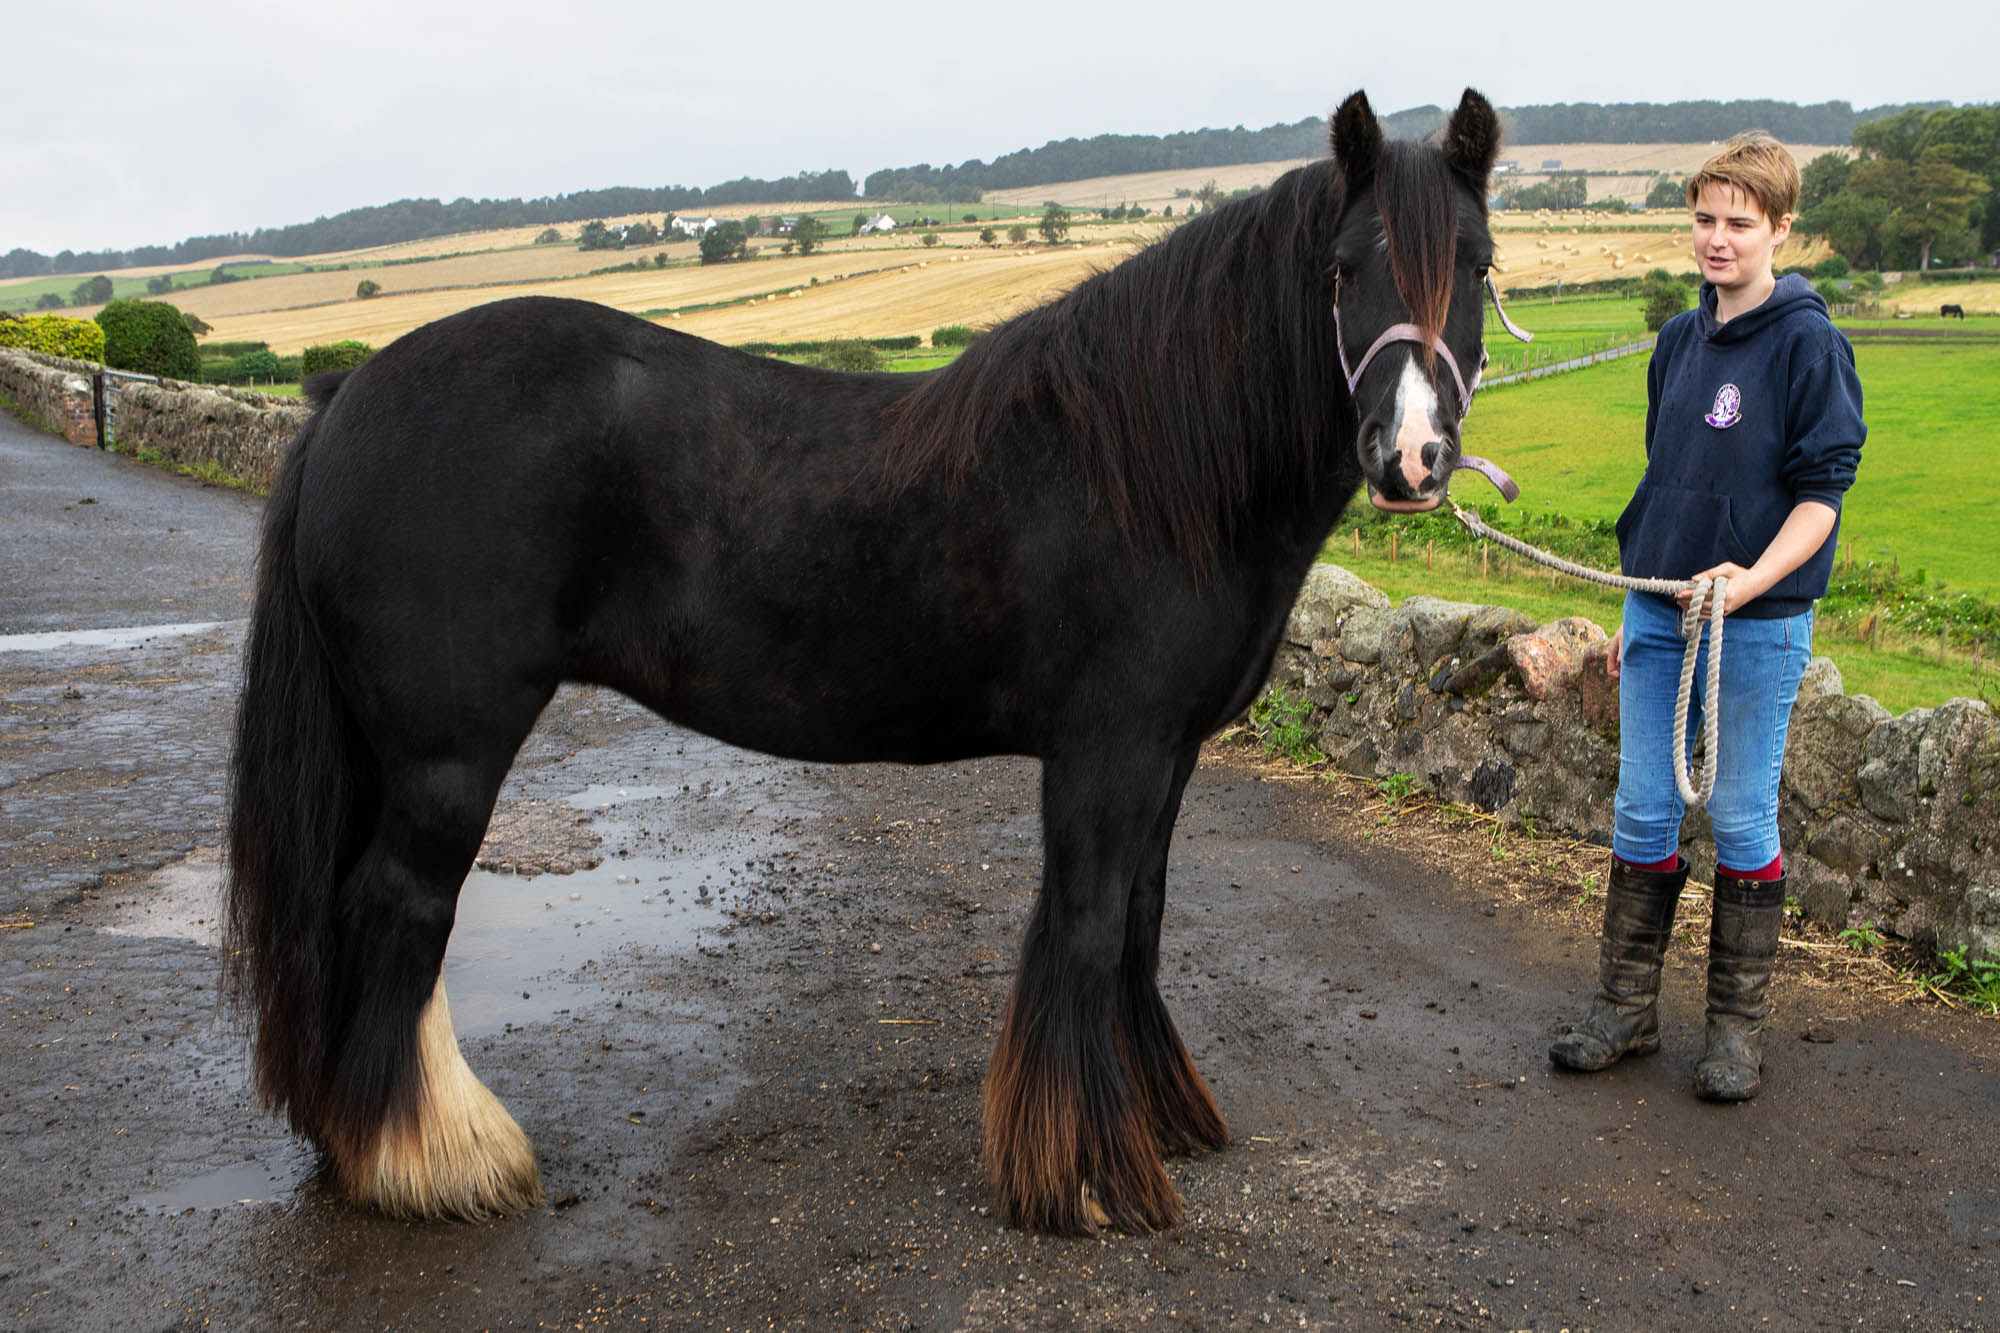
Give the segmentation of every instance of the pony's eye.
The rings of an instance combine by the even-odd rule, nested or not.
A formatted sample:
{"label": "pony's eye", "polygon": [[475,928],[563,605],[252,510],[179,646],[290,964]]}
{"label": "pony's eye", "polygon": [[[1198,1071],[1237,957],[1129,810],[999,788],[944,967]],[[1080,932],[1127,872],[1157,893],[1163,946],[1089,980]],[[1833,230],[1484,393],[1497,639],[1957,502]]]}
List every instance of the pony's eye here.
{"label": "pony's eye", "polygon": [[1476,266],[1474,271],[1475,281],[1484,282],[1488,276],[1490,271],[1490,265],[1487,263],[1481,263]]}

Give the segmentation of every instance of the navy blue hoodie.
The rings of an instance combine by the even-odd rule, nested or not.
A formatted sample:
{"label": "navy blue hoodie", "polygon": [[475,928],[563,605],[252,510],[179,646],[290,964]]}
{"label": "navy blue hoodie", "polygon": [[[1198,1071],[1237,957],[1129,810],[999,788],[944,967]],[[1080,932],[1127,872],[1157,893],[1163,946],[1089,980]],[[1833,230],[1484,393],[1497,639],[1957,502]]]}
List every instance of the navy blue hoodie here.
{"label": "navy blue hoodie", "polygon": [[[1839,511],[1843,494],[1852,482],[1866,430],[1851,345],[1829,320],[1825,304],[1800,275],[1787,275],[1760,306],[1718,325],[1715,288],[1704,282],[1697,307],[1670,320],[1659,333],[1648,374],[1647,465],[1643,480],[1616,525],[1623,572],[1630,576],[1681,579],[1728,560],[1749,568],[1760,557],[1799,501],[1815,500]],[[1838,539],[1838,521],[1817,553],[1762,595],[1731,614],[1739,617],[1774,618],[1796,615],[1825,593]]]}

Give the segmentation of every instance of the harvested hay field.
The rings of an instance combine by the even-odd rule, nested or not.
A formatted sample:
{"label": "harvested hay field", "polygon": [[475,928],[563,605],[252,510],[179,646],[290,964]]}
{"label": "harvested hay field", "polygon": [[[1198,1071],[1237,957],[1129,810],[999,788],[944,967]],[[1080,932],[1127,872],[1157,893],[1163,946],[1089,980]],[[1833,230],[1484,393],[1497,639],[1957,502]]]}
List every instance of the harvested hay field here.
{"label": "harvested hay field", "polygon": [[355,288],[363,278],[380,284],[381,292],[374,300],[405,293],[446,289],[467,289],[569,278],[666,252],[671,260],[692,259],[697,251],[692,242],[646,247],[645,252],[579,251],[573,244],[533,246],[376,267],[279,275],[176,292],[162,299],[213,324],[217,319],[263,311],[280,311],[357,300]]}
{"label": "harvested hay field", "polygon": [[[212,319],[212,340],[264,340],[282,355],[315,343],[354,338],[379,346],[424,323],[485,302],[521,295],[548,295],[596,301],[630,311],[672,311],[660,321],[726,342],[927,334],[940,324],[991,322],[1057,294],[1095,270],[1111,266],[1137,248],[1129,244],[976,249],[953,251],[883,247],[729,264],[601,275],[577,279],[390,295],[293,310],[255,312]],[[717,310],[699,307],[754,301]]]}
{"label": "harvested hay field", "polygon": [[[1657,267],[1676,274],[1695,272],[1690,229],[1685,218],[1656,215],[1656,221],[1620,220],[1608,227],[1601,213],[1576,212],[1568,213],[1495,213],[1492,219],[1496,242],[1497,280],[1503,290],[1548,285],[1560,278],[1565,283],[1637,277]],[[1824,240],[1796,238],[1779,247],[1776,266],[1809,265],[1834,253]]]}
{"label": "harvested hay field", "polygon": [[1113,267],[1138,249],[1130,243],[987,252],[960,260],[879,272],[753,305],[708,311],[664,321],[668,326],[731,345],[751,341],[799,341],[828,338],[921,335],[948,323],[985,328],[1057,297],[1096,273]]}

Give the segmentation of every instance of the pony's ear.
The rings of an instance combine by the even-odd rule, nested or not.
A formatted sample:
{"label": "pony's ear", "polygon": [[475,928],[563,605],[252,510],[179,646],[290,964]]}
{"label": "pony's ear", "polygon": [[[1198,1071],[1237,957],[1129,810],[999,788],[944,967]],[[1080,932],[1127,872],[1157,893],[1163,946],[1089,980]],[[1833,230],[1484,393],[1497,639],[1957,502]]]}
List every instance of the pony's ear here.
{"label": "pony's ear", "polygon": [[1448,122],[1442,143],[1447,162],[1451,168],[1483,191],[1489,178],[1501,145],[1502,129],[1498,115],[1488,101],[1474,89],[1467,88],[1457,109]]}
{"label": "pony's ear", "polygon": [[1379,124],[1364,92],[1357,90],[1341,103],[1334,116],[1331,131],[1331,150],[1349,188],[1358,187],[1372,176],[1382,153],[1383,139]]}

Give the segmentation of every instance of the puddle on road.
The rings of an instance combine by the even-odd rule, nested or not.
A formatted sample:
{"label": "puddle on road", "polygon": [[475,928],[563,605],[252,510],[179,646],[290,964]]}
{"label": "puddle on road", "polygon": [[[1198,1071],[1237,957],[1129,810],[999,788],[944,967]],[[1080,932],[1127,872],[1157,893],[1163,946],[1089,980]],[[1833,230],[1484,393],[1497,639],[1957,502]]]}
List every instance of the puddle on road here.
{"label": "puddle on road", "polygon": [[[666,956],[693,950],[737,919],[779,904],[794,875],[794,821],[821,809],[812,784],[795,782],[776,762],[688,734],[682,744],[653,761],[666,782],[593,785],[564,798],[566,804],[589,813],[605,846],[670,846],[669,855],[613,855],[591,870],[534,876],[474,870],[462,887],[443,971],[455,1026],[462,1040],[545,1023],[609,999],[620,983],[618,962],[637,952]],[[154,873],[132,899],[111,904],[107,933],[218,943],[223,874],[220,853],[211,847]],[[164,1214],[281,1202],[293,1198],[312,1170],[312,1153],[294,1143],[268,1159],[236,1163],[132,1199],[134,1208]]]}
{"label": "puddle on road", "polygon": [[169,1186],[162,1190],[132,1197],[132,1206],[146,1212],[172,1215],[190,1210],[207,1211],[290,1201],[315,1167],[313,1150],[295,1141],[268,1159],[255,1159],[227,1166]]}
{"label": "puddle on road", "polygon": [[464,884],[445,961],[445,982],[455,1025],[461,1037],[487,1034],[544,1021],[597,997],[578,993],[597,990],[584,968],[632,948],[684,953],[697,947],[703,935],[731,923],[731,911],[744,907],[762,886],[761,877],[744,869],[745,851],[737,845],[727,855],[609,858],[592,870],[527,877],[476,870]]}
{"label": "puddle on road", "polygon": [[136,648],[153,639],[186,636],[247,623],[240,621],[200,622],[89,630],[70,630],[0,635],[0,652],[30,651],[37,652],[69,647]]}

